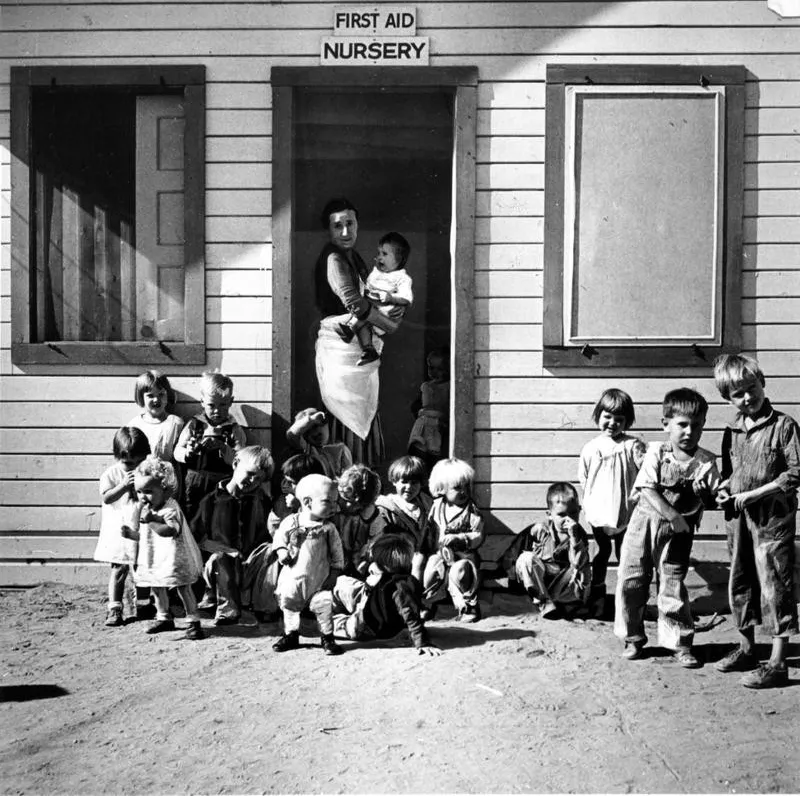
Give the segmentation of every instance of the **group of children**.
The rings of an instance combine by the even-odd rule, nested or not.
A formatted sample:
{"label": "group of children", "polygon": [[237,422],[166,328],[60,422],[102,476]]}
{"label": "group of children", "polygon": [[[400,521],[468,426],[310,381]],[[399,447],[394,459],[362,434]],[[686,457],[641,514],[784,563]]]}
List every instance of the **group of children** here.
{"label": "group of children", "polygon": [[[474,470],[460,459],[438,459],[430,470],[420,457],[407,454],[392,463],[387,474],[393,491],[383,496],[378,473],[353,461],[345,444],[330,441],[325,414],[311,407],[298,413],[286,436],[293,453],[280,466],[280,482],[271,487],[275,466],[268,449],[245,445],[243,430],[229,415],[234,389],[228,376],[207,372],[201,383],[201,412],[185,425],[167,410],[175,399],[165,376],[150,370],[137,379],[135,397],[143,411],[114,435],[115,464],[101,476],[103,520],[95,558],[111,563],[107,625],[122,625],[122,591],[132,568],[137,587],[151,588],[157,616],[147,632],[173,630],[167,589],[176,587],[188,619],[187,638],[203,638],[198,609],[213,610],[217,626],[238,622],[243,608],[251,608],[260,621],[283,620],[283,634],[272,647],[279,653],[298,647],[301,611],[315,614],[326,655],[342,654],[335,636],[358,640],[391,637],[406,627],[419,653],[439,654],[424,630],[442,600],[449,597],[461,622],[479,621],[480,548],[484,540],[484,521],[472,498]],[[764,394],[764,375],[752,357],[726,355],[716,360],[714,374],[720,394],[739,411],[735,421],[724,433],[721,471],[714,455],[699,446],[709,405],[699,393],[685,387],[667,392],[661,409],[666,440],[646,444],[628,433],[635,420],[633,400],[620,389],[605,390],[592,415],[600,433],[581,452],[578,476],[583,492],[583,511],[598,552],[590,561],[588,533],[579,524],[581,505],[577,489],[569,482],[552,483],[547,492],[547,518],[524,529],[507,549],[502,562],[544,617],[603,609],[608,562],[613,548],[619,560],[613,632],[624,641],[623,658],[641,658],[646,641],[644,612],[654,574],[657,580],[658,640],[684,668],[701,666],[692,650],[694,626],[685,584],[693,538],[706,508],[720,506],[725,512],[731,558],[730,602],[741,645],[715,665],[718,670],[746,672],[742,684],[758,689],[786,684],[785,640],[798,629],[793,585],[794,539],[800,469],[800,430],[794,420],[774,409]],[[760,666],[754,650],[754,627],[760,624],[774,638],[769,662]],[[206,589],[198,606],[193,586],[202,577]]]}

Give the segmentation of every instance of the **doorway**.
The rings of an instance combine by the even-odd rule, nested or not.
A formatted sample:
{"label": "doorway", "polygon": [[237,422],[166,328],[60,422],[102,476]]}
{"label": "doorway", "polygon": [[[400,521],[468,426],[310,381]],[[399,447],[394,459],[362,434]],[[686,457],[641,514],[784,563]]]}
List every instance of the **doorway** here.
{"label": "doorway", "polygon": [[414,417],[410,408],[426,378],[426,353],[448,347],[451,355],[451,392],[449,452],[468,457],[472,444],[472,313],[474,184],[474,114],[476,70],[327,68],[311,69],[274,68],[273,73],[273,447],[280,451],[285,428],[297,410],[320,403],[313,357],[319,318],[314,302],[314,263],[328,237],[319,220],[321,209],[331,197],[345,196],[360,210],[357,249],[370,268],[381,235],[393,230],[401,233],[412,245],[407,270],[413,280],[414,300],[396,334],[386,336],[380,371],[379,405],[386,447],[386,462],[404,454]]}

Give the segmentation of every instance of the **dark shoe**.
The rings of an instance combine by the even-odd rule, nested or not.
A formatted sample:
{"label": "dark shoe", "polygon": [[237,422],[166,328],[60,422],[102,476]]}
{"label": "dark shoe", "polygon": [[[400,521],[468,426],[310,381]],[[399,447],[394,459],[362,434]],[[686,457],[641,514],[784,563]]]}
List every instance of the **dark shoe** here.
{"label": "dark shoe", "polygon": [[207,637],[199,622],[195,621],[188,624],[184,637],[189,640],[201,640]]}
{"label": "dark shoe", "polygon": [[351,342],[354,336],[354,331],[347,325],[342,323],[336,325],[335,330],[342,340],[347,343]]}
{"label": "dark shoe", "polygon": [[422,622],[431,621],[435,619],[438,609],[438,605],[434,604],[429,607],[424,607],[420,612],[420,618]]}
{"label": "dark shoe", "polygon": [[379,359],[380,357],[375,348],[370,346],[371,347],[365,347],[361,356],[357,363],[358,366],[364,365],[370,363]]}
{"label": "dark shoe", "polygon": [[220,626],[235,625],[239,623],[239,617],[225,616],[220,616],[215,618],[214,622],[215,626]]}
{"label": "dark shoe", "polygon": [[110,627],[116,627],[124,625],[121,607],[113,607],[108,609],[107,616],[105,622],[105,626]]}
{"label": "dark shoe", "polygon": [[640,659],[643,655],[643,648],[644,644],[640,642],[625,642],[625,646],[622,655],[622,657],[628,660],[635,660]]}
{"label": "dark shoe", "polygon": [[780,668],[768,663],[759,666],[756,670],[744,675],[740,681],[743,686],[753,689],[763,689],[781,687],[788,685],[788,671],[784,663]]}
{"label": "dark shoe", "polygon": [[273,650],[277,652],[284,652],[295,649],[300,648],[299,638],[299,634],[296,630],[283,635],[273,645]]}
{"label": "dark shoe", "polygon": [[136,621],[147,621],[155,618],[156,612],[155,604],[148,603],[147,604],[137,605],[136,612]]}
{"label": "dark shoe", "polygon": [[682,667],[692,669],[701,668],[702,664],[689,649],[680,649],[673,652],[673,659]]}
{"label": "dark shoe", "polygon": [[758,660],[756,656],[753,652],[746,652],[738,647],[714,664],[714,668],[719,671],[724,673],[733,672],[745,672],[753,670],[758,667]]}
{"label": "dark shoe", "polygon": [[208,611],[214,611],[216,608],[216,600],[212,597],[206,594],[203,598],[199,601],[197,606],[199,610]]}
{"label": "dark shoe", "polygon": [[164,620],[156,620],[146,631],[147,634],[154,634],[175,630],[175,625],[173,619],[168,619]]}
{"label": "dark shoe", "polygon": [[468,606],[459,613],[458,620],[463,623],[474,623],[480,620],[482,616],[480,605],[476,605],[474,606]]}
{"label": "dark shoe", "polygon": [[547,619],[558,619],[560,616],[560,610],[557,605],[549,601],[544,604],[541,610],[540,614],[542,618]]}
{"label": "dark shoe", "polygon": [[344,650],[336,643],[332,634],[327,635],[323,635],[321,639],[321,646],[327,656],[335,656],[343,654]]}
{"label": "dark shoe", "polygon": [[253,614],[259,623],[274,623],[279,621],[282,616],[282,612],[279,610],[275,611],[266,612],[258,611],[254,611]]}

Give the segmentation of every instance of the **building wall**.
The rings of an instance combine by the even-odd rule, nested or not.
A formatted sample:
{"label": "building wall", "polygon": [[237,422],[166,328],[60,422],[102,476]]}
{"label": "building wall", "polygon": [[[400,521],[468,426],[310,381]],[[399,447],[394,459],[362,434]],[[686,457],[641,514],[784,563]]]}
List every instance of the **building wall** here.
{"label": "building wall", "polygon": [[[686,385],[696,387],[712,404],[703,445],[719,452],[722,428],[731,414],[715,391],[708,369],[579,371],[555,378],[542,365],[542,258],[544,190],[544,82],[547,63],[744,65],[749,71],[747,87],[743,305],[745,349],[757,355],[768,377],[767,392],[778,407],[800,418],[800,20],[782,20],[767,9],[766,0],[596,3],[550,2],[419,2],[417,35],[431,36],[431,66],[476,65],[479,71],[476,249],[475,456],[478,501],[493,513],[493,528],[518,530],[542,509],[549,481],[575,478],[578,450],[593,434],[590,418],[593,403],[606,386],[626,389],[637,403],[637,430],[647,439],[660,439],[660,401],[666,389]],[[206,223],[208,364],[232,375],[240,408],[245,405],[251,440],[269,443],[271,379],[271,66],[317,65],[320,37],[331,34],[333,2],[234,3],[6,2],[0,8],[0,429],[0,582],[24,583],[63,577],[98,580],[105,568],[89,566],[99,519],[97,477],[109,463],[112,432],[134,415],[133,380],[140,367],[13,367],[10,357],[10,223],[9,84],[10,66],[52,64],[205,64],[207,71]],[[695,551],[698,558],[725,561],[719,515],[708,513]],[[197,369],[182,367],[168,373],[181,396],[180,413],[191,414],[197,399]]]}

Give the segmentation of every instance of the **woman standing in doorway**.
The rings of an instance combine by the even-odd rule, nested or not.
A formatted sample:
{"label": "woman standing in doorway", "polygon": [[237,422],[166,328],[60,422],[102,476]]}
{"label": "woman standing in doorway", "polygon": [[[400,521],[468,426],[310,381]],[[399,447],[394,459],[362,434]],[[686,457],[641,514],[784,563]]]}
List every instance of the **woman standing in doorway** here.
{"label": "woman standing in doorway", "polygon": [[[329,413],[331,438],[345,443],[352,453],[354,462],[375,466],[385,458],[384,444],[378,405],[380,359],[358,366],[362,353],[356,338],[346,343],[338,332],[338,327],[353,315],[385,330],[392,331],[396,328],[391,311],[388,318],[374,310],[363,294],[368,268],[355,248],[358,234],[358,211],[350,201],[344,198],[334,198],[325,205],[320,220],[329,237],[316,262],[315,271],[316,304],[322,316],[316,344],[316,371],[322,401]],[[374,343],[380,355],[382,340],[376,334]],[[403,307],[397,307],[394,316],[402,315]]]}

